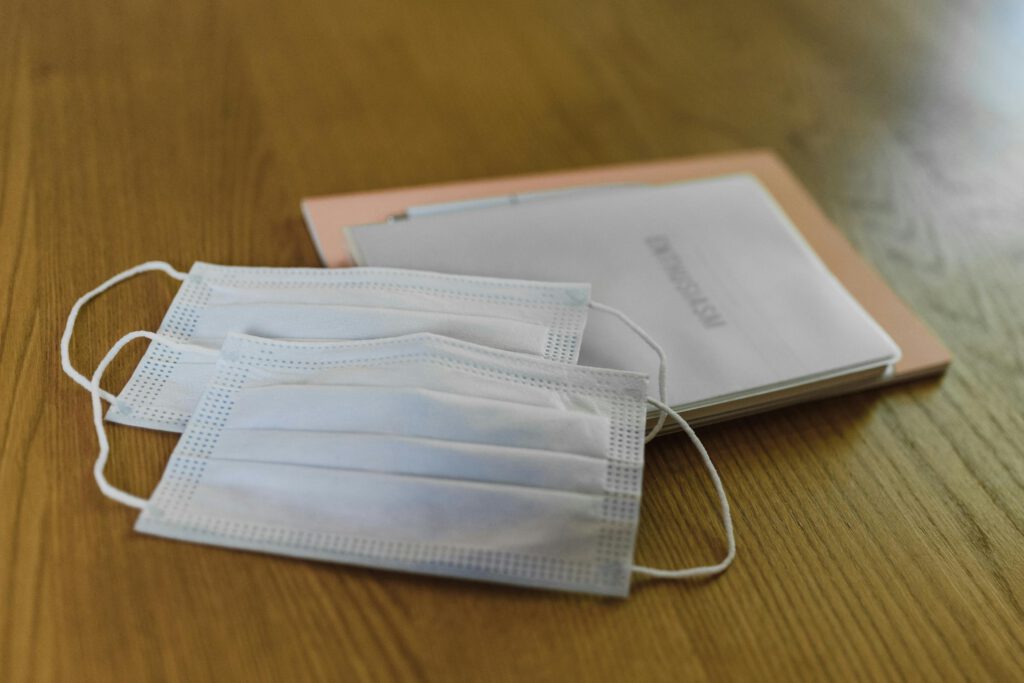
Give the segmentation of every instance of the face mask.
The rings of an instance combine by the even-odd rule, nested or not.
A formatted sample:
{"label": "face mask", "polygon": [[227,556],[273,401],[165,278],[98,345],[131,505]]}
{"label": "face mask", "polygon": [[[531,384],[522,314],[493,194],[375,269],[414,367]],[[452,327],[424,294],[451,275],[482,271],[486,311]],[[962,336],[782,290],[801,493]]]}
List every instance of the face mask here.
{"label": "face mask", "polygon": [[[71,365],[69,347],[74,325],[81,308],[92,299],[117,284],[140,273],[159,270],[183,282],[157,333],[180,343],[174,349],[162,341],[151,345],[118,397],[101,389],[101,396],[114,405],[105,418],[113,422],[167,431],[182,431],[213,372],[215,357],[202,351],[218,348],[230,332],[286,339],[361,339],[391,337],[420,332],[434,333],[506,350],[528,353],[552,360],[575,363],[589,307],[620,318],[660,356],[659,397],[666,401],[666,360],[664,352],[647,334],[620,311],[589,300],[590,285],[538,282],[462,276],[384,268],[321,269],[218,266],[197,262],[187,276],[163,262],[148,262],[119,273],[80,298],[71,309],[61,342],[62,367],[67,375],[88,390],[88,380]],[[665,413],[660,413],[646,440],[654,439],[665,423]]]}
{"label": "face mask", "polygon": [[535,355],[557,361],[576,362],[587,314],[591,288],[586,284],[548,283],[451,275],[383,268],[320,269],[316,268],[250,268],[196,263],[187,275],[162,262],[149,262],[119,274],[82,297],[72,309],[61,343],[63,370],[86,389],[89,381],[70,364],[69,347],[75,320],[83,304],[119,282],[146,271],[159,270],[183,282],[157,333],[187,346],[173,348],[163,342],[151,345],[117,398],[101,389],[101,395],[115,405],[106,417],[109,421],[161,430],[182,431],[212,373],[215,358],[195,350],[196,346],[216,350],[232,331],[270,338],[339,340],[381,338],[426,331],[505,350]]}
{"label": "face mask", "polygon": [[278,341],[231,334],[222,345],[215,372],[149,501],[112,487],[102,474],[110,450],[103,427],[99,382],[110,361],[131,340],[144,337],[184,352],[181,344],[144,331],[123,337],[102,360],[90,382],[95,426],[101,449],[93,472],[104,494],[141,510],[136,530],[169,538],[284,555],[420,573],[615,596],[627,596],[632,573],[667,578],[692,578],[718,574],[731,564],[735,551],[730,513],[721,482],[700,442],[677,413],[672,416],[695,443],[718,493],[728,542],[726,559],[714,566],[662,571],[632,564],[639,512],[643,466],[643,431],[648,403],[670,412],[662,402],[646,398],[646,377],[635,373],[579,367],[424,334],[375,341],[320,343]]}

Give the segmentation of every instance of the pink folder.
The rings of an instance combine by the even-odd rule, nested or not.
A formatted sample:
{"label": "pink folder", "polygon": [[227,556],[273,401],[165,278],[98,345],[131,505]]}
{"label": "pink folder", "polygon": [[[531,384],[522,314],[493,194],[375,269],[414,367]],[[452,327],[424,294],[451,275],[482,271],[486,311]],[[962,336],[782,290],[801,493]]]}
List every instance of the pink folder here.
{"label": "pink folder", "polygon": [[771,193],[812,247],[847,289],[889,334],[902,350],[902,357],[885,383],[939,374],[952,362],[950,352],[862,258],[829,220],[788,168],[769,151],[749,151],[737,153],[458,182],[309,198],[303,200],[302,209],[322,261],[328,267],[354,266],[344,233],[344,227],[384,221],[412,206],[572,187],[621,183],[668,183],[744,172],[754,174]]}

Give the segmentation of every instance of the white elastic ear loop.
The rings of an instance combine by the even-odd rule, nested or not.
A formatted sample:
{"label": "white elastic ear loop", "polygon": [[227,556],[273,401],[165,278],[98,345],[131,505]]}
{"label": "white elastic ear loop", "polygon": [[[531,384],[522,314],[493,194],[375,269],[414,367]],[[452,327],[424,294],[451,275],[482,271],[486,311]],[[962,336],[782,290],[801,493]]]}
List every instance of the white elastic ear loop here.
{"label": "white elastic ear loop", "polygon": [[102,493],[108,497],[123,504],[143,510],[147,504],[146,500],[123,491],[110,484],[105,478],[104,471],[109,455],[109,442],[103,424],[101,397],[102,392],[99,387],[100,380],[109,365],[125,345],[136,339],[145,338],[179,349],[217,354],[216,350],[181,343],[148,331],[135,331],[127,334],[116,342],[100,362],[87,386],[91,394],[93,421],[99,445],[99,450],[94,467],[94,477]]}
{"label": "white elastic ear loop", "polygon": [[[667,356],[661,347],[653,338],[621,311],[606,305],[591,301],[589,305],[594,309],[609,313],[618,318],[640,337],[651,348],[655,351],[659,358],[660,363],[659,372],[659,397],[662,403],[667,403]],[[662,412],[653,428],[645,437],[645,443],[648,443],[656,437],[662,428],[666,420],[666,413]]]}
{"label": "white elastic ear loop", "polygon": [[722,561],[714,565],[674,570],[660,569],[634,565],[632,571],[638,574],[660,578],[677,579],[685,579],[709,577],[719,574],[730,566],[736,556],[736,545],[730,507],[720,477],[705,448],[689,424],[674,410],[660,401],[648,397],[648,402],[673,419],[687,435],[698,451],[705,467],[712,481],[720,502],[720,513],[727,540],[727,554]]}
{"label": "white elastic ear loop", "polygon": [[[160,270],[180,281],[186,280],[187,274],[178,271],[166,262],[152,261],[135,266],[112,277],[77,300],[69,314],[60,344],[62,368],[67,375],[85,389],[92,391],[92,387],[88,379],[74,368],[71,363],[69,350],[71,337],[76,320],[82,307],[92,299],[117,284],[138,274],[149,271]],[[102,389],[98,389],[99,393],[106,401],[113,402],[116,397]]]}

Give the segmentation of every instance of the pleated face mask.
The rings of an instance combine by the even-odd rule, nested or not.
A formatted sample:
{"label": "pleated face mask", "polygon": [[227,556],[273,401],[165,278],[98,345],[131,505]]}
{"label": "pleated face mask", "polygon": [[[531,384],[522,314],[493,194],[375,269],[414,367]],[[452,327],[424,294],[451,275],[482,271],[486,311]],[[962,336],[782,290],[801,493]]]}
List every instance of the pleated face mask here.
{"label": "pleated face mask", "polygon": [[674,416],[694,441],[719,493],[728,541],[728,556],[718,565],[680,570],[656,570],[632,564],[639,515],[644,451],[644,429],[648,403],[669,411],[661,402],[647,398],[644,374],[581,367],[426,334],[371,341],[321,343],[272,340],[229,334],[221,349],[209,381],[153,495],[147,500],[112,487],[102,475],[109,451],[103,425],[99,381],[113,357],[129,342],[142,336],[180,350],[180,344],[143,331],[122,337],[101,362],[91,381],[94,421],[101,448],[94,472],[105,495],[142,510],[135,530],[167,538],[362,566],[614,596],[627,596],[632,573],[681,578],[714,575],[729,566],[735,551],[728,507],[718,476],[699,441],[682,419]]}
{"label": "pleated face mask", "polygon": [[159,270],[183,281],[158,330],[159,335],[188,345],[175,347],[159,342],[151,345],[118,397],[100,391],[113,405],[106,418],[113,422],[169,431],[182,431],[214,370],[214,358],[193,348],[217,349],[230,332],[282,339],[352,340],[389,337],[421,332],[435,333],[483,345],[564,362],[576,362],[588,309],[590,285],[550,283],[452,275],[384,268],[357,268],[345,269],[236,267],[196,263],[186,276],[163,262],[150,262],[125,271],[83,296],[73,308],[61,343],[64,372],[88,389],[88,380],[70,365],[69,346],[75,320],[83,304],[114,285],[141,272]]}

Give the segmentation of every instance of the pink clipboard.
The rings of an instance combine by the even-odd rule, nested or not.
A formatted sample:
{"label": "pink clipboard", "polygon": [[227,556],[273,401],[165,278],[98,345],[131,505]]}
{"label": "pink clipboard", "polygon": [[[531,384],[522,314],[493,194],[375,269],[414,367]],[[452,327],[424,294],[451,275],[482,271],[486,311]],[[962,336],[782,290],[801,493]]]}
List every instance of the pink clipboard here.
{"label": "pink clipboard", "polygon": [[728,154],[590,168],[556,172],[485,179],[309,198],[302,200],[302,210],[322,262],[329,267],[354,266],[345,237],[344,227],[383,222],[413,206],[574,187],[628,183],[670,183],[736,173],[752,173],[767,188],[816,252],[848,290],[900,346],[903,356],[885,382],[902,381],[941,373],[951,363],[951,354],[942,343],[889,287],[875,270],[865,262],[823,212],[787,167],[772,152],[760,150]]}

